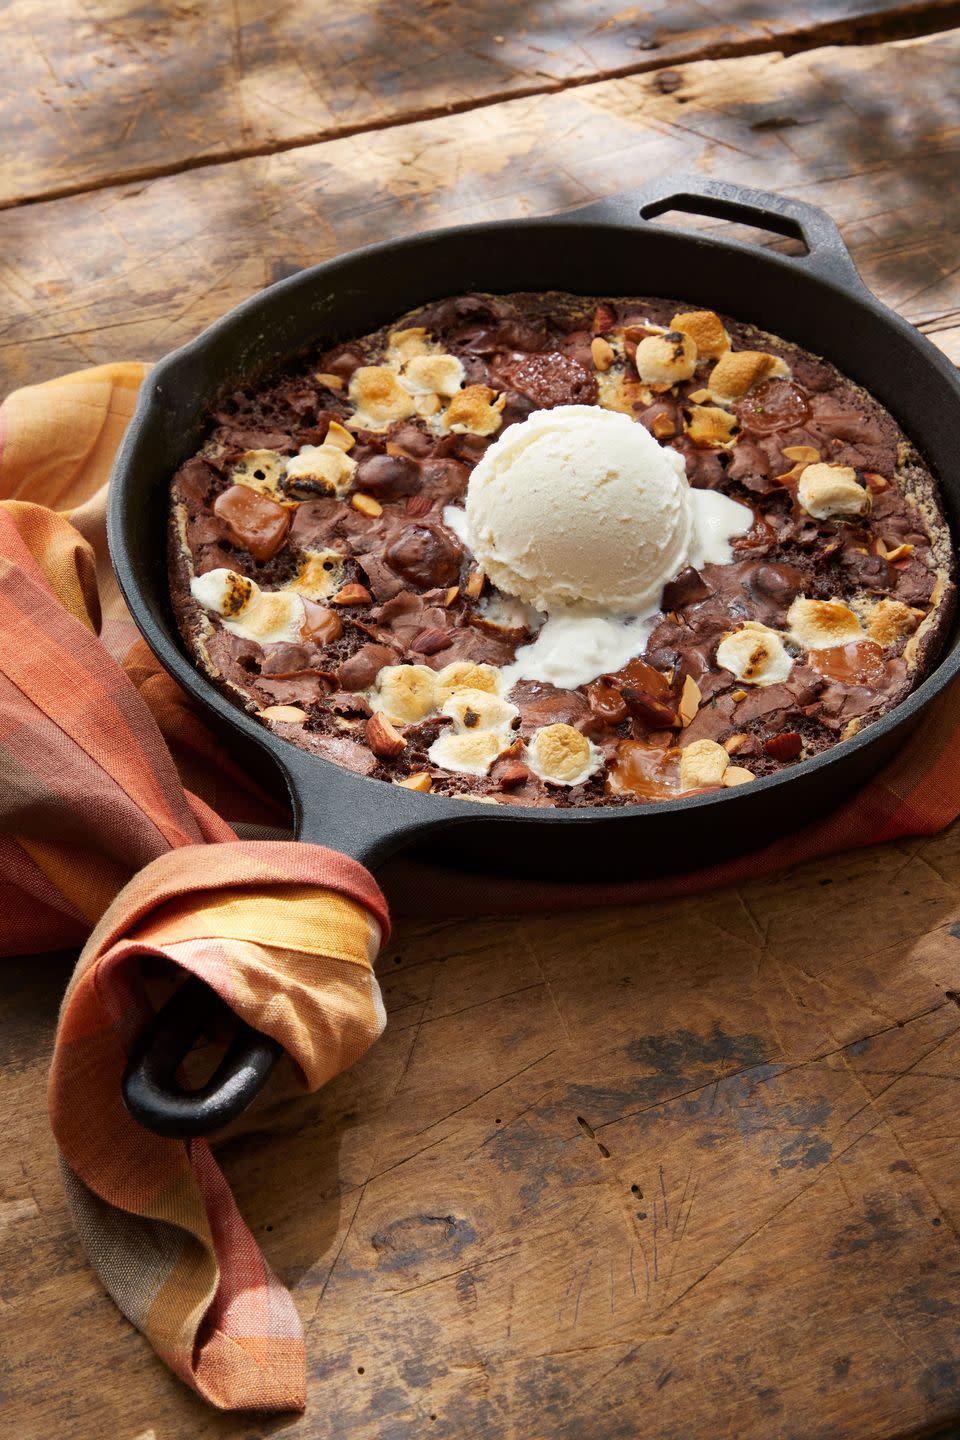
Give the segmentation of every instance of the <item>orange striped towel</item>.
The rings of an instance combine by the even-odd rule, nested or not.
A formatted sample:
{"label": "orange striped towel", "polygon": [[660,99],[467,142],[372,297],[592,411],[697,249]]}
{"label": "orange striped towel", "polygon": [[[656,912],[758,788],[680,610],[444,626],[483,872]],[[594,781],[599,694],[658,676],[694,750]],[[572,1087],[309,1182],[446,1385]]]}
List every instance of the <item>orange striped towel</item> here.
{"label": "orange striped towel", "polygon": [[[316,845],[238,840],[224,818],[184,786],[151,708],[165,720],[187,773],[201,774],[214,746],[187,703],[139,652],[126,675],[114,655],[129,651],[132,634],[106,561],[102,522],[107,471],[144,370],[130,365],[107,367],[12,395],[0,410],[0,944],[7,954],[81,943],[89,935],[63,1002],[49,1087],[50,1114],[76,1226],[97,1271],[118,1305],[175,1372],[220,1408],[300,1409],[305,1401],[305,1345],[296,1307],[257,1249],[206,1143],[163,1140],[140,1128],[123,1108],[120,1088],[126,1057],[150,1010],[140,966],[145,957],[158,957],[205,980],[247,1022],[280,1041],[311,1089],[356,1061],[382,1032],[385,1016],[372,966],[389,920],[382,894],[362,865]],[[235,814],[269,816],[269,805],[235,772],[216,765],[217,783],[235,787]]]}
{"label": "orange striped towel", "polygon": [[[319,846],[236,841],[225,819],[289,825],[286,809],[259,791],[219,748],[195,706],[160,669],[126,616],[105,552],[106,475],[144,372],[141,366],[116,364],[17,392],[0,407],[0,810],[0,947],[7,953],[80,945],[94,924],[65,999],[50,1085],[51,1114],[78,1229],[108,1290],[176,1372],[216,1406],[282,1409],[303,1406],[304,1347],[293,1303],[261,1257],[205,1144],[181,1145],[149,1136],[123,1111],[118,1085],[130,1044],[148,1011],[138,961],[154,955],[202,976],[254,1027],[279,1038],[312,1088],[358,1058],[382,1030],[383,1014],[372,966],[387,917],[382,894],[364,868]],[[442,872],[400,861],[391,867],[394,895],[405,891],[437,913],[630,903],[744,880],[813,857],[906,835],[935,833],[960,814],[960,688],[955,687],[933,706],[905,749],[876,779],[832,814],[765,849],[697,874],[605,886],[536,885]],[[181,847],[205,844],[202,867]]]}

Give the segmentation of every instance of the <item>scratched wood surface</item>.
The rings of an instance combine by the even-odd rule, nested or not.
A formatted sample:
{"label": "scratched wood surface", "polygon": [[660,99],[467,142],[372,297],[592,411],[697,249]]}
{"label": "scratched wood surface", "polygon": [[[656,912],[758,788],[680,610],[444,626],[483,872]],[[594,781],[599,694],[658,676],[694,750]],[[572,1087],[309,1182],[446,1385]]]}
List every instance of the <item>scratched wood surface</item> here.
{"label": "scratched wood surface", "polygon": [[[497,106],[0,213],[0,391],[122,354],[152,359],[184,341],[246,295],[291,271],[362,243],[442,224],[560,209],[616,191],[647,176],[692,169],[809,198],[827,206],[840,225],[869,285],[960,359],[960,289],[955,236],[960,226],[960,189],[956,183],[960,145],[960,97],[955,82],[960,53],[960,30],[940,36],[886,46],[830,48],[784,59],[776,54],[697,64],[504,103]],[[656,289],[656,276],[637,276],[638,290]]]}
{"label": "scratched wood surface", "polygon": [[[959,1411],[956,1089],[960,1067],[960,828],[939,836],[808,866],[719,895],[586,914],[404,922],[379,965],[391,1022],[383,1040],[361,1064],[313,1098],[279,1082],[217,1151],[268,1257],[293,1292],[308,1333],[309,1409],[303,1419],[214,1416],[164,1370],[103,1294],[76,1242],[62,1196],[43,1106],[44,1075],[69,956],[7,962],[0,1009],[0,1430],[21,1440],[218,1440],[222,1437],[522,1440],[882,1440],[956,1433]],[[679,64],[668,35],[654,71],[18,208],[0,214],[0,389],[118,355],[157,356],[269,279],[363,241],[448,222],[561,208],[661,172],[691,168],[801,195],[831,208],[871,286],[959,357],[955,76],[960,37],[946,34],[919,41]],[[110,173],[130,174],[199,132],[169,105],[159,44],[140,59],[141,89],[157,75],[164,145],[136,122],[117,144]],[[117,34],[165,25],[183,40],[192,10],[117,7]],[[612,7],[594,45],[577,78],[612,69],[626,42]],[[449,92],[423,69],[397,86],[395,117]],[[34,152],[35,185],[55,189],[63,174],[56,149]],[[77,99],[65,75],[50,83],[66,129]],[[745,4],[701,25],[764,25]],[[561,10],[539,7],[524,23],[560,35]],[[85,9],[109,57],[107,7]],[[572,43],[552,47],[558,66],[579,66]],[[679,6],[656,23],[694,28]],[[503,53],[529,41],[513,20]],[[40,86],[22,86],[28,109]]]}
{"label": "scratched wood surface", "polygon": [[0,206],[204,162],[211,158],[254,153],[525,92],[547,91],[602,75],[714,54],[843,40],[884,27],[931,28],[956,22],[957,0],[760,0],[731,0],[715,10],[697,0],[651,0],[627,6],[615,0],[552,0],[520,7],[512,0],[425,0],[353,0],[348,4],[318,6],[310,0],[236,0],[223,6],[119,0],[14,0],[0,9],[0,126],[6,139],[0,159]]}

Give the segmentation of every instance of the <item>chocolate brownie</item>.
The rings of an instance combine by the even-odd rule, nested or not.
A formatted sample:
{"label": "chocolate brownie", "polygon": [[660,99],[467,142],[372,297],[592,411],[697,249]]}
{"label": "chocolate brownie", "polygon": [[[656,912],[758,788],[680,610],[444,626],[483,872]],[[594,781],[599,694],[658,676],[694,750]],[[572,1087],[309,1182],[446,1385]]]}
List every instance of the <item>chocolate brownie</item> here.
{"label": "chocolate brownie", "polygon": [[[857,733],[904,699],[934,665],[952,619],[955,597],[953,550],[934,478],[890,414],[827,361],[752,326],[663,299],[596,299],[549,293],[459,296],[425,306],[377,332],[333,347],[225,395],[209,419],[203,445],[177,472],[171,488],[170,581],[177,622],[193,660],[235,700],[286,740],[362,774],[419,790],[508,805],[573,807],[619,805],[743,783],[800,763]],[[456,522],[474,465],[505,430],[536,411],[574,403],[624,412],[683,457],[691,487],[716,490],[752,509],[753,525],[734,545],[731,563],[688,567],[669,582],[642,656],[573,690],[529,679],[506,685],[502,671],[534,637],[544,617],[496,590],[478,567]]]}

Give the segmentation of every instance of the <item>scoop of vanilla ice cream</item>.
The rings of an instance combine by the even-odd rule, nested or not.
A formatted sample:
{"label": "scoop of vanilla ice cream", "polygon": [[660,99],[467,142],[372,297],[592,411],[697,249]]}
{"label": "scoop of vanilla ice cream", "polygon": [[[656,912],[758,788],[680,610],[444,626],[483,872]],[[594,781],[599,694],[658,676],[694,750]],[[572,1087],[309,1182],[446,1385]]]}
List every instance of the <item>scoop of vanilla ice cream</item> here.
{"label": "scoop of vanilla ice cream", "polygon": [[695,523],[682,455],[664,447],[640,424],[624,414],[589,406],[571,405],[537,412],[510,428],[486,452],[471,475],[466,503],[467,527],[475,557],[496,586],[544,611],[571,605],[599,607],[608,612],[630,614],[658,604],[663,587],[687,562]]}

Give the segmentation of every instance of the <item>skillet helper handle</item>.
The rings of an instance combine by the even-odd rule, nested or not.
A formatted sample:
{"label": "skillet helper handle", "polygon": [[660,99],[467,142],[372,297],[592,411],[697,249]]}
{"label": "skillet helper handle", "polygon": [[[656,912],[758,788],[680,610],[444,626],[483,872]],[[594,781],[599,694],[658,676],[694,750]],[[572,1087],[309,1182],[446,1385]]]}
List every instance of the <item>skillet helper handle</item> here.
{"label": "skillet helper handle", "polygon": [[799,267],[808,268],[846,287],[865,288],[836,223],[823,209],[800,200],[694,174],[658,176],[640,186],[591,204],[575,212],[585,217],[612,220],[631,225],[652,220],[673,211],[715,218],[750,225],[801,241],[806,247],[807,255],[783,257]]}
{"label": "skillet helper handle", "polygon": [[[191,975],[144,1028],[131,1055],[122,1083],[122,1094],[127,1109],[139,1123],[152,1132],[169,1138],[186,1139],[206,1136],[230,1123],[248,1107],[267,1081],[283,1051],[277,1041],[252,1029],[237,1017],[211,988]],[[180,1066],[200,1035],[226,1023],[235,1031],[221,1062],[206,1084],[194,1090],[184,1087],[177,1078]]]}

